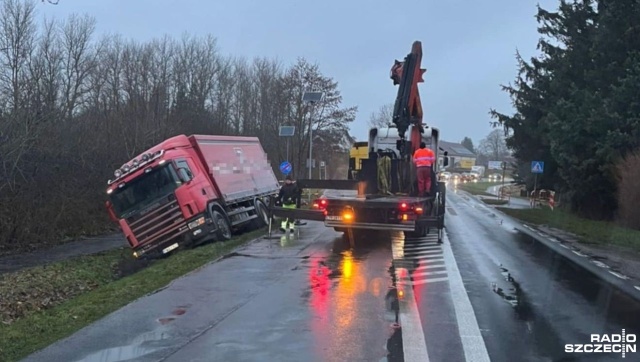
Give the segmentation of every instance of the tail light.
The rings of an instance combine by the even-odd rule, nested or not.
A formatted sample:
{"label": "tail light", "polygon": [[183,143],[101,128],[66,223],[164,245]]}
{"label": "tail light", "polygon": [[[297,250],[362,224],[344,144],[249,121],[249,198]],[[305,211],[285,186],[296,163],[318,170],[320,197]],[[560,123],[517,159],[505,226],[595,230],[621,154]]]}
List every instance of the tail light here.
{"label": "tail light", "polygon": [[400,210],[404,211],[408,210],[408,204],[404,202],[400,204]]}
{"label": "tail light", "polygon": [[315,210],[316,209],[324,210],[327,206],[328,203],[326,199],[315,199],[312,206]]}

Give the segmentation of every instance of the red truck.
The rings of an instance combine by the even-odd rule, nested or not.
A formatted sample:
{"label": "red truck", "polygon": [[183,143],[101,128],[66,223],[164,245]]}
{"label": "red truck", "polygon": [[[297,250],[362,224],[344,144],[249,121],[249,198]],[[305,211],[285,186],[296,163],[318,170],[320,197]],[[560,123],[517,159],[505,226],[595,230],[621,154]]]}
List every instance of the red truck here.
{"label": "red truck", "polygon": [[220,241],[231,239],[232,233],[248,228],[255,229],[265,226],[269,221],[268,206],[270,198],[277,194],[280,188],[276,176],[257,137],[246,137],[199,135],[187,136],[179,135],[166,140],[141,154],[114,172],[115,179],[109,180],[107,192],[109,199],[106,204],[111,219],[118,222],[130,245],[136,258],[146,257],[151,258],[166,254],[180,247],[197,245],[211,240]]}

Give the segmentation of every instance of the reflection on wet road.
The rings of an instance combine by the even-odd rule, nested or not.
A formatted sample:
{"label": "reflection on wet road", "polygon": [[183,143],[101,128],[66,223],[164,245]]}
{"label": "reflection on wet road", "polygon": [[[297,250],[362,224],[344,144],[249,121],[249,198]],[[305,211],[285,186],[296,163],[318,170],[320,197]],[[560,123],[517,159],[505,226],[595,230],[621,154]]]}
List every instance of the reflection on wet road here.
{"label": "reflection on wet road", "polygon": [[623,327],[629,333],[640,333],[640,306],[623,295],[529,237],[514,230],[514,226],[472,198],[451,192],[448,198],[447,231],[444,244],[438,244],[433,236],[406,240],[401,233],[376,232],[361,234],[351,244],[342,234],[312,222],[301,228],[300,236],[252,242],[220,261],[175,281],[165,289],[141,299],[108,316],[78,333],[30,357],[26,361],[176,361],[462,361],[528,361],[619,360],[617,354],[569,354],[564,352],[564,343],[587,343],[591,333],[619,333]]}

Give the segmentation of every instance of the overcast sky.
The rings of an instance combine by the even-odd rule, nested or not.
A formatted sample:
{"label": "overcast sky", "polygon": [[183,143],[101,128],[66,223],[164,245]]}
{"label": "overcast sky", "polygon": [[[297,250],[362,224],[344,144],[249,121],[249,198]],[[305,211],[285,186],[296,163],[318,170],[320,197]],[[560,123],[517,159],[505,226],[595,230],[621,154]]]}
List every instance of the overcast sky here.
{"label": "overcast sky", "polygon": [[167,34],[178,37],[185,32],[197,35],[212,34],[218,39],[220,49],[223,53],[248,57],[267,56],[292,64],[299,55],[319,64],[322,73],[338,81],[346,106],[357,105],[359,109],[356,120],[351,126],[352,134],[360,140],[366,139],[369,115],[382,105],[394,101],[397,89],[389,78],[389,71],[394,59],[403,59],[410,50],[413,41],[418,40],[423,44],[423,67],[429,69],[420,88],[426,123],[440,128],[443,139],[458,142],[465,136],[471,137],[475,144],[490,131],[488,111],[492,106],[504,112],[511,109],[509,97],[498,88],[501,83],[511,82],[516,74],[516,62],[514,56],[516,49],[528,57],[536,54],[537,35],[535,17],[537,3],[547,9],[556,9],[558,0],[441,0],[437,1],[421,0],[383,1],[379,0],[325,0],[321,1],[261,0],[61,0],[57,6],[42,4],[38,6],[40,15],[63,18],[72,13],[88,13],[97,19],[97,34],[116,33],[140,40],[147,40]]}

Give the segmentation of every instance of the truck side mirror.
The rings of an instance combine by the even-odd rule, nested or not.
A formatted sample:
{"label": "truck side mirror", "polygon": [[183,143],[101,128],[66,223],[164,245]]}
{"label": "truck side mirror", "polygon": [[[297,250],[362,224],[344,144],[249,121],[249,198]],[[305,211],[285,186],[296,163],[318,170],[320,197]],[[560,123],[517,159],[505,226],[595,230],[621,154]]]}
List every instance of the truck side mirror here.
{"label": "truck side mirror", "polygon": [[449,164],[449,159],[446,155],[443,159],[443,167],[447,167]]}
{"label": "truck side mirror", "polygon": [[110,218],[112,221],[118,223],[119,221],[114,212],[112,207],[112,203],[110,201],[106,201],[105,204],[107,210]]}
{"label": "truck side mirror", "polygon": [[183,183],[187,183],[191,181],[192,179],[192,175],[190,171],[185,168],[181,168],[178,170],[178,174],[180,179]]}

